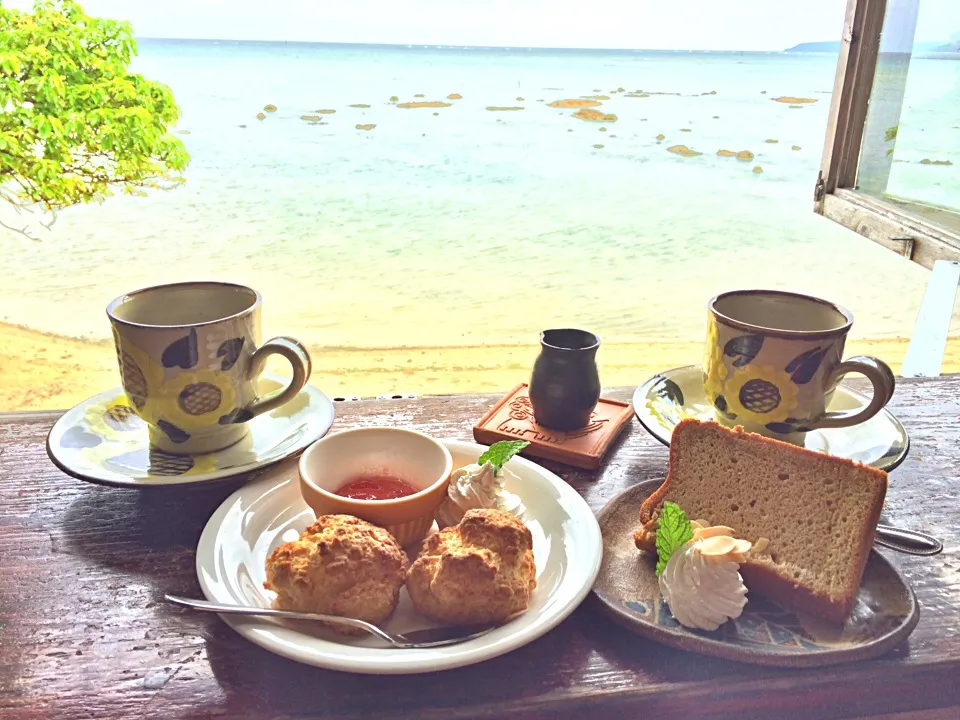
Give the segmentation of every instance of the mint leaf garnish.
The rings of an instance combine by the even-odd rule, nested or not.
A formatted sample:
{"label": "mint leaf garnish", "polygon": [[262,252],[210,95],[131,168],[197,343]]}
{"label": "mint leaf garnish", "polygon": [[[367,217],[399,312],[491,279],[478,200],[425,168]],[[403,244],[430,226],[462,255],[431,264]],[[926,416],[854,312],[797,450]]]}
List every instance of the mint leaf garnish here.
{"label": "mint leaf garnish", "polygon": [[489,461],[494,467],[495,471],[499,471],[512,457],[521,451],[530,444],[528,441],[500,441],[490,446],[479,458],[478,464],[482,466]]}
{"label": "mint leaf garnish", "polygon": [[656,547],[658,555],[658,561],[656,567],[656,575],[659,576],[662,572],[672,554],[692,539],[693,535],[691,524],[683,510],[675,503],[665,501],[660,515],[656,538]]}

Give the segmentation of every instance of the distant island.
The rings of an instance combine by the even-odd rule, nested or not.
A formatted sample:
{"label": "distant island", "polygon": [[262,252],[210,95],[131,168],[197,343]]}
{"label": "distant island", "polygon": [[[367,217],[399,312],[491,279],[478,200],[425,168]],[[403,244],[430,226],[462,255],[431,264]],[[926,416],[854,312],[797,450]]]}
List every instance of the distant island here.
{"label": "distant island", "polygon": [[[840,47],[840,41],[825,41],[823,42],[813,42],[801,43],[785,50],[785,52],[826,53],[839,53]],[[960,41],[948,42],[950,43],[938,42],[930,42],[916,43],[913,48],[913,53],[960,53]]]}
{"label": "distant island", "polygon": [[839,53],[840,45],[840,41],[827,41],[823,42],[813,42],[801,43],[785,50],[785,52],[808,52],[831,53]]}

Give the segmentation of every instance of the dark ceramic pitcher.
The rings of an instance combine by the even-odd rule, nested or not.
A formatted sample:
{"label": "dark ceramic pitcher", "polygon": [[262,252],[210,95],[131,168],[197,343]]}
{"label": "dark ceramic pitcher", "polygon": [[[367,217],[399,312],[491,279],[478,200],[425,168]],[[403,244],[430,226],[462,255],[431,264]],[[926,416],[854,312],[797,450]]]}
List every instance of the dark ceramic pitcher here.
{"label": "dark ceramic pitcher", "polygon": [[535,362],[529,388],[529,395],[536,423],[544,427],[561,430],[573,430],[586,426],[600,396],[600,384],[596,360],[596,354],[601,341],[594,333],[576,329],[551,329],[541,332],[541,351]]}

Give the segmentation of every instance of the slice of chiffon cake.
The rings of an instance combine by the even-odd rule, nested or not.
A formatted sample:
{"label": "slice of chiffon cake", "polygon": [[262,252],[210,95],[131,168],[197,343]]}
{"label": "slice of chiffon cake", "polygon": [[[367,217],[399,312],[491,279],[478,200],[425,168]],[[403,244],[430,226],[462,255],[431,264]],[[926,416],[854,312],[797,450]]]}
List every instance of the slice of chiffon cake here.
{"label": "slice of chiffon cake", "polygon": [[689,518],[732,527],[736,535],[754,544],[740,570],[747,588],[770,598],[782,606],[842,623],[853,608],[886,494],[887,473],[849,460],[837,458],[737,429],[731,430],[711,421],[684,420],[676,426],[671,439],[668,476],[660,488],[640,506],[641,527],[634,536],[637,547],[655,553],[655,538],[660,510],[667,499],[679,505]]}

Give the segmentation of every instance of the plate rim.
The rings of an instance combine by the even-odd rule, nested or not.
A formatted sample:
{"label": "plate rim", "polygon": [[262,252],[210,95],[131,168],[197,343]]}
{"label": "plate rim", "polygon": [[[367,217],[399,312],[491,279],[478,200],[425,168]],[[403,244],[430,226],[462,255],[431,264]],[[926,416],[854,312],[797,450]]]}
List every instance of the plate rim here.
{"label": "plate rim", "polygon": [[[410,675],[443,671],[480,663],[516,650],[542,637],[567,619],[590,595],[601,567],[603,556],[603,538],[597,517],[584,498],[562,478],[541,465],[521,456],[511,459],[531,468],[546,481],[556,486],[560,495],[568,497],[583,509],[583,516],[575,519],[581,524],[595,548],[591,567],[577,565],[576,572],[583,572],[584,581],[549,618],[504,638],[493,645],[482,646],[466,653],[437,659],[426,658],[419,661],[399,665],[390,659],[370,661],[362,659],[347,661],[323,661],[323,656],[306,658],[296,653],[294,647],[283,644],[263,642],[266,638],[257,631],[267,624],[254,619],[220,614],[220,619],[247,641],[267,651],[301,664],[337,671],[371,675]],[[290,479],[265,477],[234,491],[218,506],[205,525],[197,544],[195,563],[197,578],[204,596],[211,601],[223,600],[212,592],[205,581],[201,558],[201,547],[215,549],[217,536],[223,520],[235,504],[238,493],[251,491],[258,484],[275,486]],[[443,437],[436,439],[453,451],[454,446],[480,452],[490,446],[456,438]],[[217,556],[211,552],[214,562]]]}
{"label": "plate rim", "polygon": [[[879,562],[892,572],[907,591],[910,607],[902,623],[882,636],[865,644],[852,647],[827,649],[794,654],[784,653],[762,653],[745,649],[720,640],[672,631],[650,623],[626,611],[594,585],[592,593],[606,615],[618,625],[640,636],[679,650],[757,665],[797,668],[820,667],[875,658],[883,655],[899,645],[911,635],[920,619],[920,605],[913,589],[894,564],[873,547],[870,554],[877,556],[872,562]],[[645,493],[644,499],[661,485],[663,481],[652,479],[639,482],[616,494],[596,515],[603,534],[604,523],[624,501],[634,500],[633,496]]]}
{"label": "plate rim", "polygon": [[[665,438],[646,422],[645,418],[649,419],[649,414],[640,412],[638,399],[649,395],[649,388],[656,379],[662,377],[670,379],[670,374],[688,370],[694,371],[702,367],[699,363],[675,367],[656,373],[638,386],[631,397],[631,404],[636,418],[647,432],[659,442],[668,447],[670,443],[670,438]],[[884,406],[878,413],[885,413],[891,422],[902,431],[905,441],[903,450],[888,462],[883,464],[863,463],[886,472],[891,472],[902,464],[908,456],[911,448],[911,438],[902,422]],[[866,396],[859,392],[842,384],[838,384],[837,388],[858,398],[869,400]],[[657,426],[662,432],[662,426]],[[672,428],[670,432],[672,438]]]}
{"label": "plate rim", "polygon": [[[329,417],[323,423],[327,426],[315,437],[311,435],[302,445],[283,453],[270,460],[191,476],[149,476],[145,479],[131,479],[125,481],[88,474],[68,466],[56,456],[51,445],[51,439],[54,433],[67,415],[103,396],[113,394],[120,394],[124,392],[121,386],[99,392],[85,399],[62,413],[55,421],[46,435],[45,450],[50,461],[65,474],[79,480],[102,486],[131,489],[175,487],[181,488],[193,485],[206,485],[235,481],[243,476],[266,469],[300,454],[311,444],[326,435],[330,430],[336,418],[335,404],[322,390],[307,382],[301,392],[308,392],[322,400],[324,409],[317,411]],[[282,380],[282,377],[271,374],[264,374],[260,378]]]}

